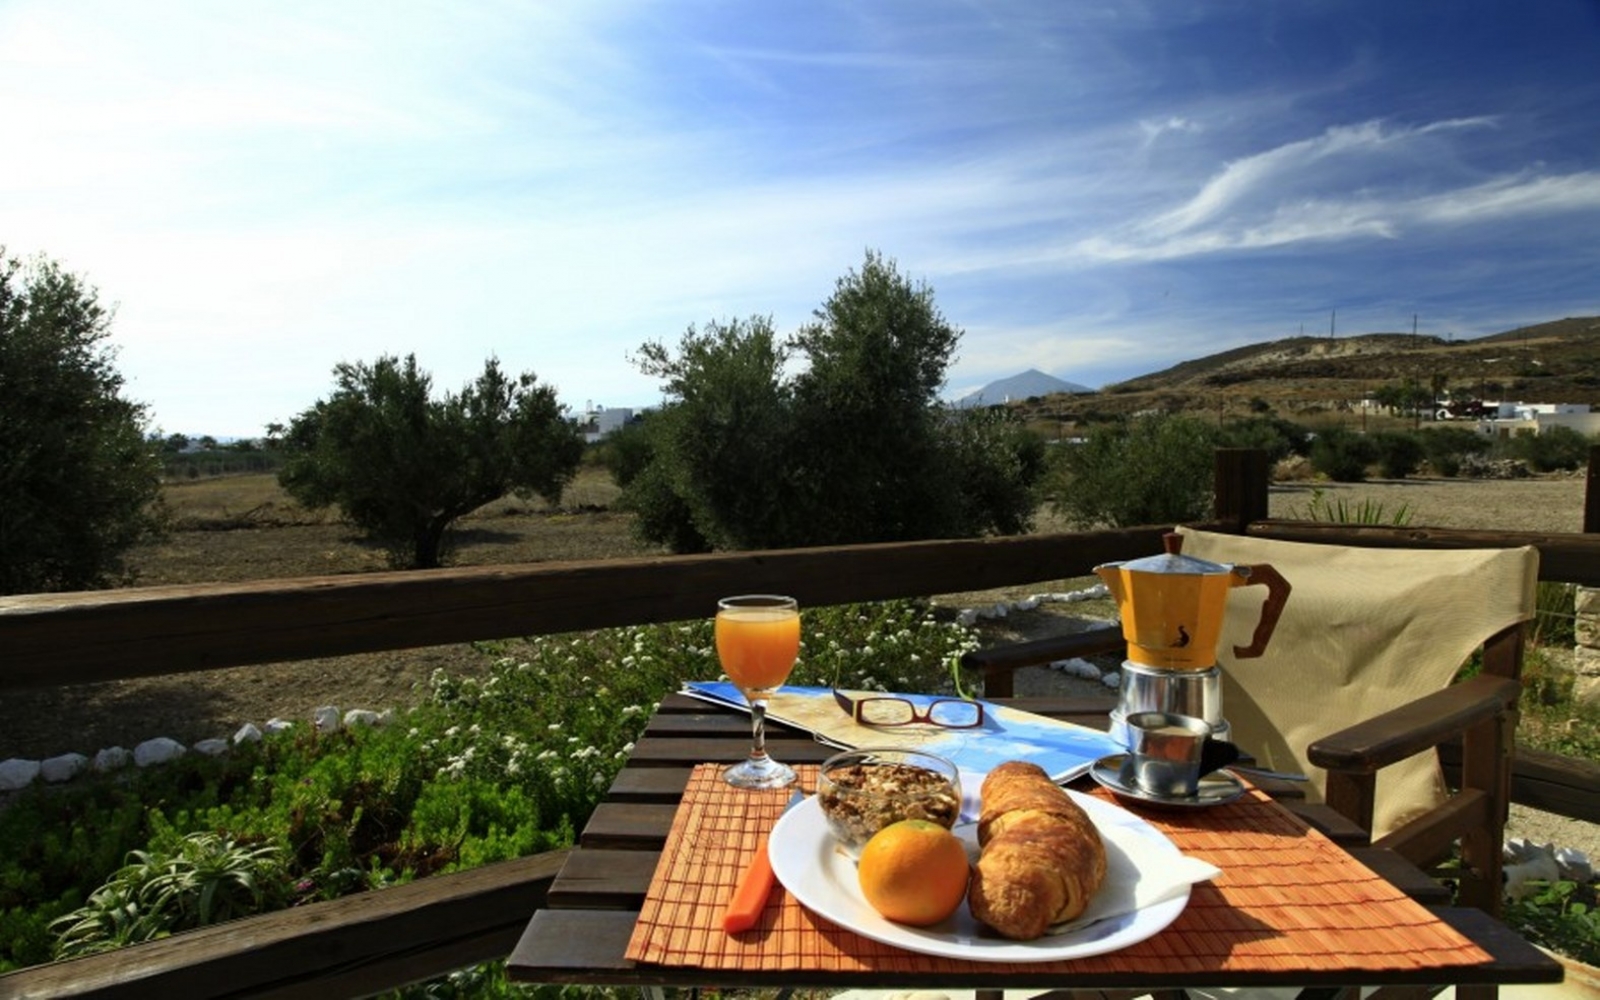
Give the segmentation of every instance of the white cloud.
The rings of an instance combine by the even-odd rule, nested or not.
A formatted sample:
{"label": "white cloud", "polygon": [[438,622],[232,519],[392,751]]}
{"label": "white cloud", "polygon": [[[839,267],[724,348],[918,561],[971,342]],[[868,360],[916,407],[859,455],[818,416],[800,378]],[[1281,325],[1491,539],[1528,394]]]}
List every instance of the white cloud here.
{"label": "white cloud", "polygon": [[1231,251],[1261,249],[1308,242],[1356,239],[1393,239],[1414,228],[1477,223],[1525,215],[1596,208],[1598,173],[1586,172],[1544,177],[1523,171],[1477,183],[1430,191],[1416,190],[1418,171],[1396,170],[1396,164],[1436,153],[1428,138],[1493,126],[1491,118],[1481,117],[1436,122],[1414,128],[1395,128],[1378,121],[1330,128],[1317,137],[1292,142],[1230,162],[1184,203],[1105,233],[1084,237],[1071,250],[1088,261],[1159,261]]}

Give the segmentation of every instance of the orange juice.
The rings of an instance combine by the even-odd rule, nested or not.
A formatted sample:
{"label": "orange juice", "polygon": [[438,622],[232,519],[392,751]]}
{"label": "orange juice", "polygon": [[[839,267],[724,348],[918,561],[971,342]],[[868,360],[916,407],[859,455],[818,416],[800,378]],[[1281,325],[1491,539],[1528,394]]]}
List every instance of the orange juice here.
{"label": "orange juice", "polygon": [[796,661],[800,638],[799,612],[792,608],[770,607],[734,607],[720,609],[715,620],[715,640],[721,666],[732,682],[743,690],[772,690],[784,684]]}

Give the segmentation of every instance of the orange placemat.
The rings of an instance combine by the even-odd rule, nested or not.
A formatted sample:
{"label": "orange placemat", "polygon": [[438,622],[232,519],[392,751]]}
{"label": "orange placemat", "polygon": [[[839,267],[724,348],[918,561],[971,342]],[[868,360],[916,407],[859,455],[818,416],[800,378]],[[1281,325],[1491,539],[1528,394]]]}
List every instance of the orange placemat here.
{"label": "orange placemat", "polygon": [[[1376,972],[1475,965],[1491,960],[1486,953],[1264,795],[1254,790],[1236,802],[1206,810],[1145,816],[1185,853],[1211,862],[1224,871],[1215,881],[1196,886],[1184,913],[1161,933],[1118,952],[1053,963],[1006,963],[1013,972],[1075,969],[1086,972],[1359,971]],[[808,912],[778,884],[757,927],[733,936],[720,930],[721,914],[762,833],[770,830],[790,796],[788,791],[750,792],[731,788],[720,780],[721,765],[701,764],[693,772],[625,955],[632,961],[720,970],[967,972],[999,966],[918,954],[865,938]],[[801,766],[801,786],[814,790],[816,766]]]}

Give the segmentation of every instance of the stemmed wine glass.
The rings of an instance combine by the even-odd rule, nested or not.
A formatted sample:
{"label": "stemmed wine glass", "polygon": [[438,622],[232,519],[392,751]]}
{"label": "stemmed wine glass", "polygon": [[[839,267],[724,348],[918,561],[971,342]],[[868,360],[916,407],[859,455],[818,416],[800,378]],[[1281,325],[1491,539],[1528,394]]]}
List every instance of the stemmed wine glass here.
{"label": "stemmed wine glass", "polygon": [[748,758],[724,771],[724,779],[733,786],[750,789],[779,788],[794,783],[796,776],[793,769],[772,759],[765,750],[764,724],[768,699],[785,683],[797,660],[800,638],[800,615],[795,598],[775,595],[743,595],[719,599],[715,625],[716,646],[722,669],[750,703],[752,722],[752,749]]}

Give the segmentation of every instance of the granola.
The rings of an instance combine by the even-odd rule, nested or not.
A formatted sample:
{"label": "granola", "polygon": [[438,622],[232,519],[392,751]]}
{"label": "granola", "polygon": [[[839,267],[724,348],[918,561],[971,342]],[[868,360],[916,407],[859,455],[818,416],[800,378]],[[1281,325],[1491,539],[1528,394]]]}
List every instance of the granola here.
{"label": "granola", "polygon": [[924,819],[948,828],[954,826],[962,804],[949,781],[943,776],[925,768],[904,764],[881,762],[877,763],[852,763],[828,770],[818,797],[822,809],[836,836],[847,845],[859,846],[885,826],[904,819]]}

